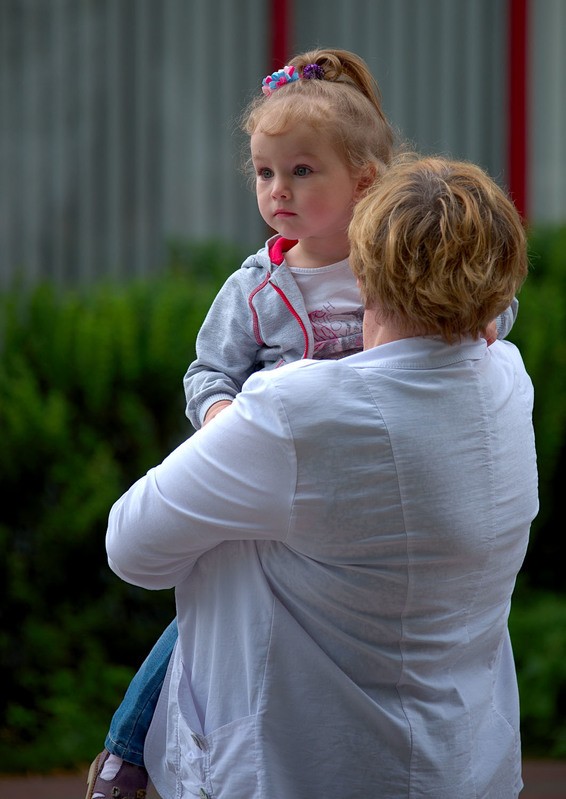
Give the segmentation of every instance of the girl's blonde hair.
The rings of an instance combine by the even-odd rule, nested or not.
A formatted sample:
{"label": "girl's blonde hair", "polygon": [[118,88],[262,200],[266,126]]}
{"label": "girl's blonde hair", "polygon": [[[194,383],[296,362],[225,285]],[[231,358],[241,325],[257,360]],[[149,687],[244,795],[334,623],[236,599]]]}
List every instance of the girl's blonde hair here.
{"label": "girl's blonde hair", "polygon": [[410,333],[440,334],[448,343],[467,335],[478,338],[490,323],[510,305],[527,275],[528,265],[526,237],[520,217],[513,203],[483,170],[471,163],[406,156],[392,164],[382,178],[356,205],[349,231],[351,248],[350,265],[359,282],[366,307],[375,308],[382,318],[393,319],[398,327]]}
{"label": "girl's blonde hair", "polygon": [[[382,109],[380,91],[365,62],[358,56],[345,50],[329,49],[317,49],[296,56],[288,63],[299,71],[300,79],[280,87],[270,96],[259,95],[250,104],[242,116],[241,127],[250,136],[259,130],[268,135],[276,135],[299,123],[306,123],[328,138],[353,172],[365,169],[370,164],[374,165],[374,173],[378,174],[383,166],[389,163],[393,154],[394,132]],[[316,64],[322,71],[323,79],[307,79],[302,77],[304,68]]]}

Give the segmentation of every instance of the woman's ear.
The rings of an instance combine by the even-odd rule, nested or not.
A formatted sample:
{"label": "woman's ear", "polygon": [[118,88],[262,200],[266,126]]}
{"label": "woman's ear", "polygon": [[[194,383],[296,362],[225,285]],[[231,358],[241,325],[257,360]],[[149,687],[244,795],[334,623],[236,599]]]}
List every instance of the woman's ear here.
{"label": "woman's ear", "polygon": [[358,202],[375,182],[378,176],[378,169],[376,163],[369,163],[363,169],[359,177],[354,196],[355,201]]}

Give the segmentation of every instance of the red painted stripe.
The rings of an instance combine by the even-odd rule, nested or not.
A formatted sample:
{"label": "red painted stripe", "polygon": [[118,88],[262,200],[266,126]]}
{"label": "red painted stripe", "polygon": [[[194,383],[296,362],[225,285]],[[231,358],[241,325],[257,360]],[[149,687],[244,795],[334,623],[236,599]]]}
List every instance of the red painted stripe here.
{"label": "red painted stripe", "polygon": [[528,212],[528,8],[529,0],[508,0],[508,154],[508,183],[509,191],[521,216],[526,220]]}
{"label": "red painted stripe", "polygon": [[271,52],[270,56],[273,71],[280,69],[285,65],[291,56],[290,47],[291,25],[292,0],[271,0],[270,9],[271,23]]}

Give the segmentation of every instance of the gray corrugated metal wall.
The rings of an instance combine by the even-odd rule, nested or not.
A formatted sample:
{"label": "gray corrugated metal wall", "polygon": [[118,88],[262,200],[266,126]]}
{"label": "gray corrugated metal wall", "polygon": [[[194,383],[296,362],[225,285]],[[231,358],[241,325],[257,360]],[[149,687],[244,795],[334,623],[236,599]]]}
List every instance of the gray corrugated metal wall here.
{"label": "gray corrugated metal wall", "polygon": [[5,283],[18,273],[29,281],[52,276],[58,282],[89,281],[96,276],[145,273],[162,263],[167,236],[206,238],[220,236],[235,242],[258,240],[263,234],[253,197],[238,170],[238,144],[232,133],[233,123],[263,71],[268,58],[264,36],[267,26],[265,4],[257,1],[207,0],[0,0],[0,279]]}
{"label": "gray corrugated metal wall", "polygon": [[[162,264],[167,238],[209,239],[215,236],[256,250],[265,235],[254,199],[238,169],[240,144],[233,131],[236,118],[269,67],[269,2],[265,0],[0,0],[0,285],[7,285],[18,272],[31,282],[48,276],[60,283],[87,282],[98,276],[145,274]],[[507,0],[313,0],[294,4],[293,52],[320,44],[355,50],[367,60],[381,86],[386,112],[406,136],[426,152],[441,152],[479,162],[495,177],[505,184],[506,46]],[[566,62],[566,0],[530,2],[533,28],[531,218],[563,221],[566,217],[566,113],[562,85]]]}
{"label": "gray corrugated metal wall", "polygon": [[531,167],[530,176],[530,212],[533,219],[551,223],[566,223],[566,0],[537,0],[531,3],[532,25],[531,29],[532,43],[531,54],[532,66],[530,92],[531,130],[529,153]]}
{"label": "gray corrugated metal wall", "polygon": [[297,43],[299,51],[318,44],[343,47],[357,52],[366,59],[381,87],[385,109],[388,115],[420,151],[447,154],[476,161],[496,177],[503,178],[504,150],[504,113],[506,70],[506,0],[353,0],[347,4],[340,0],[310,0],[295,6]]}

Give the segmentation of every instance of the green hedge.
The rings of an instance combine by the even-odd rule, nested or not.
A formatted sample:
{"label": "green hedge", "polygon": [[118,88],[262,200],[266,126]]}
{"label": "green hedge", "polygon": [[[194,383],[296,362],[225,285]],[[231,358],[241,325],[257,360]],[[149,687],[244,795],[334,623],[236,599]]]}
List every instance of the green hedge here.
{"label": "green hedge", "polygon": [[[182,376],[193,355],[196,332],[220,283],[240,262],[243,254],[225,246],[177,246],[172,249],[171,265],[165,274],[125,285],[102,284],[84,292],[58,292],[47,285],[0,295],[0,428],[3,434],[0,449],[0,587],[2,615],[0,638],[0,771],[45,770],[84,765],[100,750],[109,721],[133,673],[175,611],[172,592],[148,592],[126,585],[112,574],[105,563],[104,538],[108,509],[122,491],[192,431],[184,415]],[[511,617],[523,698],[524,737],[528,752],[565,756],[564,733],[566,670],[565,646],[566,596],[561,593],[564,546],[553,498],[559,494],[564,463],[564,428],[566,424],[566,330],[561,299],[566,296],[566,230],[532,233],[533,272],[522,292],[519,318],[511,337],[520,345],[537,390],[536,417],[542,508]]]}
{"label": "green hedge", "polygon": [[562,527],[560,508],[554,500],[562,494],[566,466],[566,227],[532,230],[529,237],[531,272],[520,294],[520,306],[518,318],[509,338],[519,346],[535,387],[534,421],[536,437],[540,486],[540,513],[533,526],[532,541],[525,566],[531,586],[564,592],[565,588],[563,567],[566,562],[566,537],[560,534]]}
{"label": "green hedge", "polygon": [[541,590],[534,591],[520,588],[513,603],[510,619],[510,628],[515,655],[521,702],[521,716],[523,747],[525,754],[531,757],[566,759],[566,596]]}
{"label": "green hedge", "polygon": [[147,592],[124,584],[109,571],[103,546],[109,507],[130,484],[193,431],[185,415],[182,377],[194,354],[195,335],[223,278],[241,263],[242,254],[227,246],[174,247],[166,275],[126,285],[99,285],[85,293],[59,292],[44,284],[29,293],[21,290],[0,296],[0,427],[2,438],[0,449],[0,588],[2,615],[0,646],[0,771],[70,767],[89,760],[101,749],[110,717],[134,672],[175,612],[172,592]]}
{"label": "green hedge", "polygon": [[533,525],[530,544],[513,605],[510,622],[520,686],[523,745],[527,754],[543,757],[566,758],[566,584],[564,578],[564,565],[566,561],[566,538],[563,534],[562,509],[560,503],[566,471],[566,227],[533,229],[529,236],[531,271],[520,296],[520,307],[517,321],[509,337],[519,346],[535,387],[534,419],[539,475],[540,512]]}

